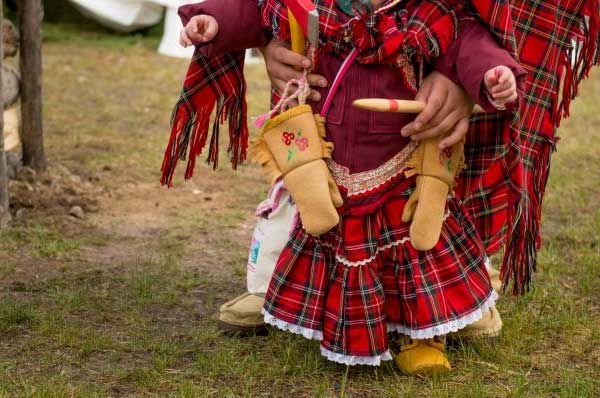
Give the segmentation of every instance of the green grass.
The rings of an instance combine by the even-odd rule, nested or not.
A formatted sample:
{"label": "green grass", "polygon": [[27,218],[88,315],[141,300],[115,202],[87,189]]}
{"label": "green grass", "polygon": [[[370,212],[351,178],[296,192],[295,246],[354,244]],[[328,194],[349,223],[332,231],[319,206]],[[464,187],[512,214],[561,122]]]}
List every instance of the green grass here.
{"label": "green grass", "polygon": [[[26,212],[26,218],[0,234],[0,397],[324,397],[600,397],[600,243],[600,111],[600,75],[597,70],[581,89],[582,96],[575,102],[570,120],[562,125],[544,209],[544,243],[534,290],[521,299],[505,298],[498,304],[504,320],[504,334],[494,342],[464,342],[449,349],[454,371],[447,377],[434,380],[402,376],[391,363],[378,368],[359,367],[349,368],[327,362],[319,354],[317,343],[275,330],[269,336],[244,339],[225,337],[218,333],[215,313],[219,305],[244,290],[244,263],[256,205],[266,191],[258,169],[249,165],[234,173],[224,166],[216,172],[201,168],[192,182],[177,180],[175,188],[168,192],[157,185],[162,149],[165,144],[171,107],[176,99],[187,63],[155,54],[156,33],[134,36],[113,35],[96,26],[70,22],[45,25],[44,111],[49,162],[66,168],[102,189],[95,194],[101,210],[78,223],[67,217],[68,208],[41,205]],[[249,69],[250,114],[262,113],[268,103],[267,79],[260,68]]]}

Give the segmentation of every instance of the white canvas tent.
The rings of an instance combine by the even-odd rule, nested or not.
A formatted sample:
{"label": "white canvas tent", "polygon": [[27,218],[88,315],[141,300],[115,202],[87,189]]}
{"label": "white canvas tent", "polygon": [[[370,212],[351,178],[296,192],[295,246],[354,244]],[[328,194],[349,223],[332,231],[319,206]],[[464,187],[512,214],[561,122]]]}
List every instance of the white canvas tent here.
{"label": "white canvas tent", "polygon": [[[69,0],[82,14],[97,21],[107,27],[122,32],[130,32],[152,26],[161,22],[164,13],[164,31],[158,51],[162,54],[173,57],[188,58],[193,54],[193,48],[183,48],[179,43],[179,33],[182,25],[176,11],[181,5],[198,2],[187,0]],[[250,64],[260,62],[260,58],[253,56],[249,50],[246,62]]]}
{"label": "white canvas tent", "polygon": [[131,32],[158,24],[162,20],[163,8],[161,5],[146,1],[132,0],[69,0],[71,4],[81,12],[85,16],[95,20],[107,27],[114,30],[122,32]]}

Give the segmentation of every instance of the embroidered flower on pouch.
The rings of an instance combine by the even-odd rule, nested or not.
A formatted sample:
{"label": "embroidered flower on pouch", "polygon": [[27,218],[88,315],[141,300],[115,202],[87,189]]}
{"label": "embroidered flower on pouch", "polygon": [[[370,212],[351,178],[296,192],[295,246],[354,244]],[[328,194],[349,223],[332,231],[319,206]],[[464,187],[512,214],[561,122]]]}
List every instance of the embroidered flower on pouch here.
{"label": "embroidered flower on pouch", "polygon": [[292,142],[295,138],[295,134],[294,133],[285,131],[285,132],[282,133],[282,141],[283,141],[285,145],[290,146]]}
{"label": "embroidered flower on pouch", "polygon": [[444,155],[448,158],[451,158],[453,153],[453,149],[452,147],[448,147],[443,150]]}
{"label": "embroidered flower on pouch", "polygon": [[450,160],[453,154],[453,148],[451,147],[447,147],[449,148],[446,148],[440,152],[440,164],[444,166],[447,170],[449,172],[451,172],[451,162]]}
{"label": "embroidered flower on pouch", "polygon": [[297,137],[299,138],[296,138],[295,142],[297,146],[300,151],[305,151],[309,144],[309,142],[307,138],[305,137],[301,137],[303,138]]}

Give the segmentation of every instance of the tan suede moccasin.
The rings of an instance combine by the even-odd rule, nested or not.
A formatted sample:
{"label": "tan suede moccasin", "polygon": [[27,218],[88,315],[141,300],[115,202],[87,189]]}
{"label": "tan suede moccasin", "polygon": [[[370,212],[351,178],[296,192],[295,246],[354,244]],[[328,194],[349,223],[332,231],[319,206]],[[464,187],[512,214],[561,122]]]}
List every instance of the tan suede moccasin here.
{"label": "tan suede moccasin", "polygon": [[227,302],[220,307],[219,318],[219,328],[224,332],[230,334],[238,334],[242,336],[256,334],[262,334],[266,329],[264,322],[263,316],[261,312],[263,307],[264,297],[247,293],[245,293]]}

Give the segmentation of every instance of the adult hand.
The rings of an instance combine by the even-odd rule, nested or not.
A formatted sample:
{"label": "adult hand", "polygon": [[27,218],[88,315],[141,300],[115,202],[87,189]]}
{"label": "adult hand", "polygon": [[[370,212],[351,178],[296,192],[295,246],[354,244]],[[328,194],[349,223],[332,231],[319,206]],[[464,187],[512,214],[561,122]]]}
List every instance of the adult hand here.
{"label": "adult hand", "polygon": [[[298,79],[302,77],[303,73],[295,68],[310,68],[312,64],[309,58],[293,52],[289,49],[289,44],[272,38],[271,42],[262,51],[265,60],[267,72],[273,88],[278,94],[282,94],[288,81],[292,79]],[[323,76],[315,74],[309,74],[307,78],[311,87],[327,87],[328,82]],[[316,90],[312,89],[309,99],[315,101],[319,101],[322,97]]]}
{"label": "adult hand", "polygon": [[463,88],[457,85],[440,73],[433,71],[424,81],[415,98],[426,103],[425,109],[410,123],[403,128],[401,134],[406,137],[411,137],[414,141],[448,134],[440,143],[440,149],[444,149],[457,143],[464,138],[469,128],[469,119],[474,105],[473,101]]}

